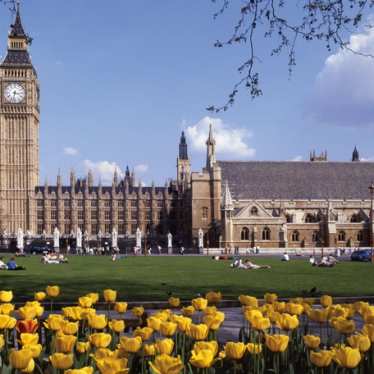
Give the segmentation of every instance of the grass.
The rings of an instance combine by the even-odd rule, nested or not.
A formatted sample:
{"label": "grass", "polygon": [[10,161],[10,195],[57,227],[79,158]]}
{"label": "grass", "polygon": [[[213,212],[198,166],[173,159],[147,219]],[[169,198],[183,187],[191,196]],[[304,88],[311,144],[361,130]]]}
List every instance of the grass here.
{"label": "grass", "polygon": [[168,291],[186,300],[198,294],[211,290],[221,291],[226,299],[235,298],[242,293],[260,296],[269,291],[276,292],[282,297],[293,296],[300,296],[301,292],[316,287],[323,292],[338,296],[364,296],[374,295],[374,266],[370,263],[342,262],[333,268],[321,268],[311,267],[307,260],[296,260],[286,264],[275,258],[256,258],[255,263],[272,265],[272,270],[247,271],[230,269],[228,261],[214,261],[207,257],[131,257],[115,262],[110,261],[110,257],[70,257],[70,264],[56,265],[41,265],[39,256],[17,259],[17,264],[25,266],[27,270],[18,272],[0,271],[0,289],[13,289],[17,301],[32,296],[35,291],[42,290],[49,284],[58,284],[63,291],[58,301],[74,301],[77,297],[89,292],[100,291],[105,288],[112,288],[118,290],[120,299],[127,301],[141,301],[166,300]]}

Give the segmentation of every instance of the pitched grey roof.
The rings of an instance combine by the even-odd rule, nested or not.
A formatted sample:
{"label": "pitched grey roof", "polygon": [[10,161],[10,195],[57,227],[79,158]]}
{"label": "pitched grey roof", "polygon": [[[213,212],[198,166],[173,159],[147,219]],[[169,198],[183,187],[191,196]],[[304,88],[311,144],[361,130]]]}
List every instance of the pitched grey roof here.
{"label": "pitched grey roof", "polygon": [[227,180],[234,199],[328,199],[366,199],[370,198],[368,186],[374,182],[374,162],[297,162],[287,161],[283,162],[255,161],[242,162],[238,161],[217,161],[222,170],[222,185]]}

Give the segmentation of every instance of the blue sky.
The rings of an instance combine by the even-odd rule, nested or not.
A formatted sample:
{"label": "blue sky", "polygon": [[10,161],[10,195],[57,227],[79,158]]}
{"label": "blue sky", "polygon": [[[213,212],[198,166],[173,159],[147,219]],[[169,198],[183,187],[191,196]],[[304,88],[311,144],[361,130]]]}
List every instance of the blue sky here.
{"label": "blue sky", "polygon": [[[374,157],[372,116],[374,96],[373,84],[374,62],[338,53],[331,57],[323,47],[298,44],[297,63],[293,76],[289,80],[286,59],[269,57],[269,49],[261,41],[259,50],[264,96],[252,101],[244,91],[229,112],[212,115],[204,109],[211,104],[221,104],[238,78],[236,68],[245,57],[246,47],[213,48],[215,40],[229,35],[236,15],[234,10],[214,22],[212,15],[216,9],[209,1],[167,0],[161,1],[139,0],[119,0],[110,2],[95,0],[26,0],[22,6],[22,17],[25,29],[34,39],[31,49],[32,60],[38,72],[41,86],[41,119],[40,136],[41,184],[47,178],[53,184],[59,167],[65,178],[72,167],[81,175],[90,167],[105,180],[116,165],[123,171],[127,165],[135,168],[143,182],[163,184],[167,178],[174,177],[179,137],[182,129],[187,131],[193,168],[199,171],[205,159],[203,143],[209,121],[216,125],[219,159],[282,160],[306,159],[310,150],[328,150],[331,160],[349,160],[354,146],[358,146],[361,156],[367,159]],[[0,38],[1,54],[5,55],[6,35],[12,18],[4,6],[0,11]],[[352,41],[365,50],[374,50],[374,35],[362,33]]]}

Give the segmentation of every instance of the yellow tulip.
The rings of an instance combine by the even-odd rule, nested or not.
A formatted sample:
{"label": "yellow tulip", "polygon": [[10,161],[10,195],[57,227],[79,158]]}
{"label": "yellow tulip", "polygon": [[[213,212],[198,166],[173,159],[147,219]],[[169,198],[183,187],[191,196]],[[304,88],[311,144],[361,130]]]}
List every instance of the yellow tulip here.
{"label": "yellow tulip", "polygon": [[246,350],[246,346],[244,343],[240,342],[227,342],[225,346],[225,356],[230,359],[239,360],[242,358]]}
{"label": "yellow tulip", "polygon": [[308,312],[308,316],[312,321],[319,322],[319,323],[326,322],[328,317],[328,309],[313,309]]}
{"label": "yellow tulip", "polygon": [[260,354],[262,351],[262,345],[260,344],[252,343],[248,343],[246,346],[247,349],[249,353],[254,354]]}
{"label": "yellow tulip", "polygon": [[292,330],[296,329],[299,325],[299,320],[296,314],[292,316],[286,313],[284,315],[283,313],[281,320],[279,321],[280,323],[280,328],[284,330]]}
{"label": "yellow tulip", "polygon": [[67,318],[68,318],[74,321],[78,321],[82,319],[82,314],[83,310],[81,307],[77,306],[73,307],[66,307],[62,308],[63,315]]}
{"label": "yellow tulip", "polygon": [[114,303],[116,301],[117,295],[117,291],[110,289],[105,289],[103,292],[103,294],[105,302],[110,303]]}
{"label": "yellow tulip", "polygon": [[172,353],[174,346],[174,342],[173,340],[169,338],[164,338],[166,339],[161,339],[156,341],[155,344],[156,350],[158,354],[165,354],[169,355]]}
{"label": "yellow tulip", "polygon": [[69,353],[73,351],[77,338],[76,336],[71,335],[57,334],[55,341],[56,351],[62,353]]}
{"label": "yellow tulip", "polygon": [[180,299],[176,297],[170,297],[168,300],[169,305],[174,308],[176,308],[180,306]]}
{"label": "yellow tulip", "polygon": [[27,349],[22,349],[20,350],[12,350],[9,355],[9,362],[11,366],[15,369],[24,370],[28,367],[29,363],[32,358],[32,354],[31,350]]}
{"label": "yellow tulip", "polygon": [[246,295],[240,295],[239,297],[239,301],[242,305],[254,307],[258,307],[258,301],[256,297],[254,297]]}
{"label": "yellow tulip", "polygon": [[276,324],[277,326],[281,326],[280,325],[282,318],[282,314],[278,312],[270,312],[269,314],[268,312],[268,317],[272,323]]}
{"label": "yellow tulip", "polygon": [[309,335],[305,335],[303,338],[304,344],[309,348],[313,349],[317,349],[320,345],[321,340],[319,336]]}
{"label": "yellow tulip", "polygon": [[304,308],[303,305],[295,303],[287,303],[285,309],[286,312],[292,315],[300,315],[304,312]]}
{"label": "yellow tulip", "polygon": [[208,301],[209,304],[217,304],[222,300],[222,296],[221,292],[217,292],[209,291],[205,296],[205,297]]}
{"label": "yellow tulip", "polygon": [[24,349],[30,350],[32,353],[32,357],[36,359],[37,358],[39,357],[43,348],[41,344],[27,344],[22,347]]}
{"label": "yellow tulip", "polygon": [[90,298],[92,300],[92,304],[96,304],[99,300],[99,293],[89,293],[86,295],[85,296]]}
{"label": "yellow tulip", "polygon": [[133,307],[131,311],[133,315],[139,318],[144,314],[144,307],[140,306],[138,307]]}
{"label": "yellow tulip", "polygon": [[91,308],[91,307],[93,303],[93,299],[87,296],[81,296],[83,297],[79,297],[78,302],[79,306],[83,308]]}
{"label": "yellow tulip", "polygon": [[210,350],[214,353],[214,357],[218,352],[218,345],[217,341],[199,341],[194,344],[193,349],[195,352],[199,352],[201,350]]}
{"label": "yellow tulip", "polygon": [[61,320],[60,328],[62,332],[66,335],[75,335],[77,332],[79,328],[79,322],[71,322],[64,320],[62,322]]}
{"label": "yellow tulip", "polygon": [[326,367],[330,366],[333,356],[334,355],[332,351],[328,350],[321,350],[317,352],[315,351],[310,351],[310,360],[312,364],[320,368]]}
{"label": "yellow tulip", "polygon": [[186,317],[179,315],[173,315],[172,317],[172,321],[176,323],[180,332],[185,332],[192,322],[192,319],[188,317]]}
{"label": "yellow tulip", "polygon": [[149,362],[149,364],[154,374],[178,374],[183,370],[184,366],[179,356],[177,357],[172,357],[168,355],[164,354],[157,356],[156,357],[154,362]]}
{"label": "yellow tulip", "polygon": [[191,304],[190,306],[184,307],[181,309],[183,315],[189,317],[190,317],[195,313],[195,309]]}
{"label": "yellow tulip", "polygon": [[[291,303],[281,302],[277,301],[272,304],[275,311],[281,313],[285,312],[286,310],[286,308],[292,308],[292,306],[288,305]],[[293,313],[287,312],[291,314]],[[294,305],[293,303],[292,305]]]}
{"label": "yellow tulip", "polygon": [[37,344],[39,340],[39,334],[35,333],[21,333],[20,336],[20,341],[21,345],[33,344]]}
{"label": "yellow tulip", "polygon": [[208,300],[204,298],[200,297],[198,298],[192,299],[191,303],[195,310],[200,310],[200,311],[204,310],[207,306],[208,304]]}
{"label": "yellow tulip", "polygon": [[207,325],[209,329],[214,331],[219,329],[225,318],[225,314],[222,312],[221,312],[218,311],[213,314],[209,314],[204,316],[203,319],[204,324],[206,324]]}
{"label": "yellow tulip", "polygon": [[214,314],[218,311],[216,306],[208,306],[204,309],[203,314],[205,315]]}
{"label": "yellow tulip", "polygon": [[278,295],[274,293],[265,293],[264,298],[265,302],[269,304],[272,304],[277,301],[278,297]]}
{"label": "yellow tulip", "polygon": [[0,335],[0,351],[2,350],[5,345],[5,342],[4,335]]}
{"label": "yellow tulip", "polygon": [[60,330],[63,322],[64,321],[63,316],[56,314],[50,314],[47,319],[44,323],[44,325],[47,329],[55,331]]}
{"label": "yellow tulip", "polygon": [[124,349],[127,352],[134,353],[138,352],[141,348],[142,344],[142,338],[138,336],[131,338],[126,336],[122,336],[120,339],[120,347]]}
{"label": "yellow tulip", "polygon": [[108,324],[110,329],[115,332],[118,333],[119,333],[123,332],[125,328],[125,324],[124,320],[111,320]]}
{"label": "yellow tulip", "polygon": [[111,342],[112,338],[110,334],[102,333],[94,333],[96,334],[91,334],[89,337],[89,341],[91,345],[95,346],[97,348],[107,348]]}
{"label": "yellow tulip", "polygon": [[5,304],[0,304],[0,314],[10,315],[13,311],[14,311],[15,307],[13,304],[7,303],[3,303]]}
{"label": "yellow tulip", "polygon": [[45,292],[42,291],[34,293],[34,299],[39,302],[44,300],[46,297],[47,296]]}
{"label": "yellow tulip", "polygon": [[88,315],[88,323],[90,327],[94,329],[101,330],[105,328],[107,324],[107,319],[105,315],[101,314],[102,315],[98,315],[94,314],[96,315]]}
{"label": "yellow tulip", "polygon": [[60,292],[60,290],[59,286],[47,286],[46,289],[46,294],[51,298],[53,298],[59,296]]}
{"label": "yellow tulip", "polygon": [[244,312],[244,316],[246,320],[250,322],[255,319],[259,318],[263,318],[264,317],[261,311],[257,309],[245,309]]}
{"label": "yellow tulip", "polygon": [[157,318],[163,322],[165,322],[169,320],[172,315],[171,311],[169,309],[165,309],[157,312],[151,316]]}
{"label": "yellow tulip", "polygon": [[[88,320],[90,317],[98,315],[96,313],[96,309],[92,308],[81,308],[81,319]],[[79,306],[78,308],[80,308]]]}
{"label": "yellow tulip", "polygon": [[34,373],[35,367],[35,362],[33,358],[29,361],[29,363],[26,368],[22,370],[22,373]]}
{"label": "yellow tulip", "polygon": [[55,353],[53,355],[49,356],[49,359],[52,365],[55,369],[66,370],[72,367],[74,362],[74,358],[73,354]]}
{"label": "yellow tulip", "polygon": [[90,342],[88,341],[86,342],[77,342],[76,344],[76,348],[77,352],[82,354],[85,353],[90,350]]}
{"label": "yellow tulip", "polygon": [[338,331],[341,333],[346,334],[350,334],[354,332],[356,328],[356,326],[354,320],[348,320],[342,317],[335,317],[330,320],[330,324]]}
{"label": "yellow tulip", "polygon": [[128,306],[126,302],[116,302],[114,306],[114,310],[118,313],[123,314],[121,313],[126,313],[127,309],[127,305]]}
{"label": "yellow tulip", "polygon": [[374,324],[366,324],[363,326],[362,333],[368,336],[372,344],[373,342],[374,344]]}
{"label": "yellow tulip", "polygon": [[252,328],[256,330],[265,330],[271,327],[270,319],[269,318],[259,317],[258,318],[254,318],[250,321],[251,325]]}
{"label": "yellow tulip", "polygon": [[363,353],[367,352],[370,348],[371,346],[371,342],[368,336],[366,335],[360,334],[356,334],[358,335],[352,335],[347,338],[347,341],[352,348],[357,348]]}
{"label": "yellow tulip", "polygon": [[322,295],[324,296],[321,296],[320,300],[320,304],[325,308],[331,306],[333,304],[333,300],[331,296],[327,295]]}
{"label": "yellow tulip", "polygon": [[162,322],[160,326],[160,333],[164,336],[173,336],[175,333],[177,328],[177,324],[173,322]]}
{"label": "yellow tulip", "polygon": [[204,340],[207,338],[209,330],[208,326],[204,324],[194,324],[192,323],[188,328],[186,331],[187,335],[196,340]]}
{"label": "yellow tulip", "polygon": [[160,326],[162,322],[160,319],[153,316],[147,318],[147,326],[153,329],[153,330],[158,331],[160,330]]}
{"label": "yellow tulip", "polygon": [[7,291],[4,290],[0,291],[0,302],[3,303],[10,303],[12,301],[13,297],[13,292],[11,291]]}
{"label": "yellow tulip", "polygon": [[275,352],[283,352],[287,349],[289,341],[289,337],[286,335],[270,335],[266,334],[265,337],[265,341],[266,345],[270,351]]}
{"label": "yellow tulip", "polygon": [[191,352],[191,356],[189,361],[194,367],[201,368],[207,368],[211,367],[214,361],[215,356],[214,352],[208,349],[204,349],[197,351],[197,352],[193,350]]}
{"label": "yellow tulip", "polygon": [[105,374],[126,374],[130,371],[127,367],[128,362],[126,358],[119,358],[111,356],[98,359],[95,358],[95,361],[100,373]]}
{"label": "yellow tulip", "polygon": [[144,327],[142,328],[138,327],[134,330],[133,335],[134,336],[139,336],[141,337],[143,341],[149,340],[152,336],[154,330],[152,328],[148,327]]}
{"label": "yellow tulip", "polygon": [[156,354],[156,345],[154,344],[144,344],[143,347],[143,351],[145,356],[155,356]]}
{"label": "yellow tulip", "polygon": [[305,300],[301,297],[297,297],[293,298],[290,298],[289,302],[293,304],[302,304],[304,301]]}
{"label": "yellow tulip", "polygon": [[340,347],[333,350],[334,354],[333,359],[339,366],[346,368],[352,369],[356,367],[357,367],[361,360],[361,355],[359,350],[360,349],[343,346]]}
{"label": "yellow tulip", "polygon": [[11,317],[8,315],[0,315],[0,330],[7,329],[13,329],[16,325],[17,321],[15,318]]}
{"label": "yellow tulip", "polygon": [[80,369],[70,369],[65,371],[65,374],[93,374],[94,371],[93,367],[84,367]]}

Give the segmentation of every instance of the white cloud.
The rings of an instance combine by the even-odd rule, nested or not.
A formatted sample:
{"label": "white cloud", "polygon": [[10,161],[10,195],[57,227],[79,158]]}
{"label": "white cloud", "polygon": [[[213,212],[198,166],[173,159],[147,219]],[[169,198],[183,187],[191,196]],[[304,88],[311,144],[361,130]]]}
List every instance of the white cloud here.
{"label": "white cloud", "polygon": [[94,175],[96,179],[101,179],[104,184],[111,183],[113,179],[114,172],[117,170],[118,175],[121,179],[124,175],[124,174],[120,167],[115,162],[105,161],[100,161],[96,162],[89,160],[84,160],[83,163],[86,172],[91,170]]}
{"label": "white cloud", "polygon": [[139,164],[134,167],[134,170],[136,175],[139,174],[143,174],[147,172],[149,168],[150,167],[146,164]]}
{"label": "white cloud", "polygon": [[299,155],[296,156],[290,160],[296,162],[303,161],[303,156]]}
{"label": "white cloud", "polygon": [[[314,119],[320,122],[329,124],[353,126],[374,125],[374,58],[357,55],[348,50],[339,50],[337,53],[330,56],[326,59],[323,69],[317,76],[314,89],[313,97],[308,104],[307,112]],[[369,54],[374,55],[374,29],[367,29],[361,33],[355,34],[350,37],[349,47],[356,52],[367,55]]]}
{"label": "white cloud", "polygon": [[212,124],[214,133],[214,137],[216,141],[216,152],[227,157],[242,158],[247,158],[255,156],[255,149],[250,147],[247,143],[247,141],[252,135],[247,129],[241,128],[236,128],[224,122],[219,118],[213,118],[206,116],[194,125],[186,127],[186,134],[192,149],[201,152],[205,152],[206,148],[206,142],[209,131],[209,125]]}
{"label": "white cloud", "polygon": [[76,156],[79,152],[76,148],[70,147],[65,147],[64,150],[63,149],[65,155],[72,156]]}

